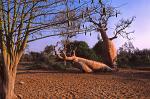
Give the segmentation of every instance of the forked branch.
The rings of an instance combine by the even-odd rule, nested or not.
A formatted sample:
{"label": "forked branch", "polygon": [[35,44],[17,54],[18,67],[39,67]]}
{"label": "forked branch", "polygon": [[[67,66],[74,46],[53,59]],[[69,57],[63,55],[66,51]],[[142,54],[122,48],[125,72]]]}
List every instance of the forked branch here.
{"label": "forked branch", "polygon": [[104,69],[108,71],[112,71],[112,69],[108,66],[105,64],[101,62],[98,62],[91,60],[86,59],[81,57],[77,57],[75,54],[76,49],[74,50],[73,51],[73,55],[69,57],[67,56],[65,52],[59,49],[58,48],[59,52],[62,52],[62,54],[59,54],[57,50],[56,52],[56,47],[58,46],[58,42],[55,47],[54,45],[55,54],[56,54],[58,58],[68,61],[72,61],[80,64],[83,70],[88,73],[90,72],[94,72],[96,70],[104,70]]}
{"label": "forked branch", "polygon": [[131,38],[130,39],[129,34],[134,33],[134,31],[130,32],[127,32],[126,29],[129,28],[133,21],[134,21],[135,17],[130,18],[132,19],[123,20],[125,19],[120,20],[118,24],[117,24],[114,32],[114,36],[109,39],[112,40],[118,37],[119,35],[123,37],[124,38],[126,38],[130,40]]}

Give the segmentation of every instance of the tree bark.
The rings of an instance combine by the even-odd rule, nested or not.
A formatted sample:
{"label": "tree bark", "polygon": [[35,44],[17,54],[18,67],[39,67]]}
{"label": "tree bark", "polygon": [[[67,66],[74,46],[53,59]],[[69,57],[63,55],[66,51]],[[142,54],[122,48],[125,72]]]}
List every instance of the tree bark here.
{"label": "tree bark", "polygon": [[14,89],[16,74],[16,70],[14,71],[9,70],[6,68],[5,67],[7,66],[1,66],[0,84],[1,85],[0,88],[0,99],[16,99],[17,98],[15,94],[14,93]]}
{"label": "tree bark", "polygon": [[91,60],[85,59],[86,58],[77,57],[74,53],[74,55],[70,57],[66,56],[65,52],[64,55],[64,57],[63,57],[58,54],[57,54],[56,50],[55,52],[58,58],[68,61],[72,61],[80,64],[82,68],[83,71],[84,69],[84,72],[89,73],[99,70],[103,70],[112,71],[112,69],[108,66],[105,64],[104,63]]}
{"label": "tree bark", "polygon": [[82,69],[86,72],[93,72],[99,70],[103,70],[112,71],[112,69],[108,66],[105,64],[104,63],[91,60],[85,59],[86,58],[77,57],[75,56],[73,61],[79,63],[82,67]]}
{"label": "tree bark", "polygon": [[103,44],[105,49],[106,49],[104,53],[105,59],[104,57],[105,61],[104,59],[105,63],[106,64],[111,67],[115,67],[115,62],[117,57],[117,53],[116,48],[113,42],[111,42],[113,41],[109,39],[107,35],[105,30],[101,29],[100,28],[100,33],[103,40]]}
{"label": "tree bark", "polygon": [[0,89],[0,99],[17,99],[17,97],[14,92],[15,81],[16,77],[17,66],[22,55],[22,52],[18,53],[20,54],[12,55],[12,56],[7,53],[3,50],[2,52],[2,56],[3,62],[1,66],[0,67],[0,86],[1,84]]}

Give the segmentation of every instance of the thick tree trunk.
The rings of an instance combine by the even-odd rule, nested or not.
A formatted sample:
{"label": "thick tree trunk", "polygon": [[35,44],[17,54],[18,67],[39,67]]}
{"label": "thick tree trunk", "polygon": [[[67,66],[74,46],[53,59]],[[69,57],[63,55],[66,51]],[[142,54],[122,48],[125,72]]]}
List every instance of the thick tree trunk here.
{"label": "thick tree trunk", "polygon": [[86,72],[91,72],[99,70],[103,70],[112,71],[112,69],[108,66],[105,64],[104,63],[91,60],[86,59],[84,58],[78,57],[74,57],[74,60],[72,61],[79,63],[82,67],[82,69]]}
{"label": "thick tree trunk", "polygon": [[74,55],[70,57],[66,56],[65,52],[64,55],[64,57],[61,56],[55,52],[57,56],[61,59],[68,61],[72,61],[80,64],[82,68],[82,70],[83,70],[87,73],[91,73],[91,72],[99,70],[103,70],[112,71],[112,69],[108,66],[105,64],[101,62],[97,62],[92,60],[90,60],[83,58],[75,56],[75,53]]}
{"label": "thick tree trunk", "polygon": [[106,49],[104,53],[105,55],[105,60],[106,64],[112,67],[116,64],[115,63],[117,56],[117,52],[115,47],[112,41],[110,40],[108,40],[106,45],[106,43],[104,43],[104,48]]}
{"label": "thick tree trunk", "polygon": [[2,66],[1,68],[0,83],[1,87],[0,85],[0,99],[17,99],[16,95],[14,93],[14,89],[16,74],[16,70],[12,70],[14,71],[10,70],[6,69],[8,68],[4,68],[7,66]]}
{"label": "thick tree trunk", "polygon": [[3,50],[2,53],[3,64],[0,66],[0,86],[1,84],[0,89],[0,99],[17,99],[17,97],[14,92],[15,81],[16,77],[17,66],[22,55],[22,52],[18,53],[19,54],[12,55],[12,56],[5,52],[7,51]]}
{"label": "thick tree trunk", "polygon": [[101,36],[103,40],[103,43],[105,50],[104,54],[105,58],[104,57],[105,61],[104,59],[105,63],[106,64],[111,67],[114,67],[117,56],[117,54],[116,47],[115,47],[113,42],[112,41],[111,39],[110,41],[107,35],[105,30],[101,29],[100,32]]}

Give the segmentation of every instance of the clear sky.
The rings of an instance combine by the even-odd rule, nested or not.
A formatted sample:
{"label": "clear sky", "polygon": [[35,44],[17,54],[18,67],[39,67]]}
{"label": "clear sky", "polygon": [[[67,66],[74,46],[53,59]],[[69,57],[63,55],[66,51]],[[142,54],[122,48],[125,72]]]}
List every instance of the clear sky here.
{"label": "clear sky", "polygon": [[[131,18],[132,16],[136,16],[136,18],[132,25],[131,26],[129,30],[133,30],[136,32],[132,35],[133,39],[132,41],[134,45],[134,46],[140,49],[142,49],[146,48],[150,49],[150,0],[111,0],[111,4],[116,7],[120,7],[118,8],[121,12],[121,14],[120,18]],[[29,51],[42,51],[46,45],[49,45],[54,44],[58,41],[58,37],[51,37],[49,38],[48,38],[36,41],[29,43]],[[94,32],[96,33],[92,33],[92,36],[86,35],[79,35],[73,39],[85,41],[90,45],[88,46],[92,47],[97,41],[97,37],[98,33]],[[123,45],[126,40],[119,38],[120,39],[116,39],[115,42],[118,49],[121,45]],[[118,21],[114,21],[115,24]]]}

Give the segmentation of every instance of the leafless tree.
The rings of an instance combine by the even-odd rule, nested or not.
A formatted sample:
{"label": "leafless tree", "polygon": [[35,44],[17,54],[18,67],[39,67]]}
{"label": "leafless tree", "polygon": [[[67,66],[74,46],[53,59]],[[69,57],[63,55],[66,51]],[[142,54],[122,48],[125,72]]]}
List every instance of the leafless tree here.
{"label": "leafless tree", "polygon": [[[17,70],[17,66],[28,42],[30,42],[48,37],[62,35],[62,34],[57,32],[53,34],[52,31],[56,25],[68,23],[68,19],[63,20],[59,21],[54,19],[58,14],[63,13],[65,4],[63,3],[67,0],[0,0],[0,48],[2,55],[3,65],[0,66],[0,99],[12,99],[16,98],[16,96],[14,92],[14,86],[16,75]],[[74,20],[78,19],[78,15],[72,19],[73,20]],[[50,30],[48,33],[44,32],[45,29]],[[77,9],[79,7],[72,9],[73,10]]]}
{"label": "leafless tree", "polygon": [[106,3],[102,2],[101,2],[97,4],[93,4],[91,8],[90,6],[89,9],[91,9],[95,10],[91,12],[94,14],[89,14],[89,18],[88,16],[87,21],[92,23],[93,29],[94,29],[98,32],[99,32],[102,39],[104,45],[103,47],[105,48],[105,52],[103,52],[105,57],[105,63],[109,66],[114,67],[116,59],[117,59],[117,55],[116,48],[113,42],[114,39],[118,38],[118,36],[122,36],[124,38],[130,39],[129,36],[130,33],[134,33],[132,32],[127,32],[126,29],[130,27],[131,23],[134,21],[135,17],[133,17],[130,19],[121,19],[115,27],[114,31],[114,35],[113,37],[109,37],[108,28],[109,30],[108,23],[109,25],[111,19],[114,18],[118,18],[118,15],[120,15],[120,13],[117,9],[116,7],[112,7],[112,6]]}

